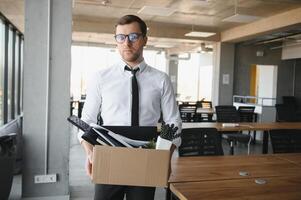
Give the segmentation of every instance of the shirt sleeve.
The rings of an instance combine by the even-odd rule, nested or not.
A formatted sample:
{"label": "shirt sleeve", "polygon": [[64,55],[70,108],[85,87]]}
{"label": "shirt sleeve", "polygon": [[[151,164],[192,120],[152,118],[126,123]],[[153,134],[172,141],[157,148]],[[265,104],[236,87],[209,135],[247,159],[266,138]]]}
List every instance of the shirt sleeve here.
{"label": "shirt sleeve", "polygon": [[[87,123],[89,124],[93,123],[96,124],[97,122],[97,116],[100,111],[101,107],[102,99],[101,97],[100,78],[99,72],[93,74],[88,81],[88,83],[86,93],[86,98],[82,112],[82,116],[81,119]],[[79,131],[78,134],[78,139],[80,143],[83,141],[82,136],[84,133],[83,131]]]}
{"label": "shirt sleeve", "polygon": [[[161,99],[161,108],[163,116],[163,119],[166,124],[173,124],[178,127],[178,129],[177,133],[181,133],[182,127],[182,122],[180,116],[179,110],[177,105],[174,92],[171,81],[167,74],[165,74],[163,83],[163,87]],[[175,146],[179,147],[181,143],[181,138],[179,137],[172,141]]]}

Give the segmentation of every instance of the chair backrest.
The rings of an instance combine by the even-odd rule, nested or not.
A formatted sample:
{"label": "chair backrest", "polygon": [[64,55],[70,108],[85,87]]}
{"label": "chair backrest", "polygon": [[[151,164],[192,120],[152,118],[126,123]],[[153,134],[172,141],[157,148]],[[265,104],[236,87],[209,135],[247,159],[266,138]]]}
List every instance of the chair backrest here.
{"label": "chair backrest", "polygon": [[301,153],[301,130],[289,129],[280,129],[278,130],[271,130],[270,132],[270,136],[272,145],[273,153]]}
{"label": "chair backrest", "polygon": [[196,103],[197,107],[202,108],[212,108],[212,102],[210,101],[197,101]]}
{"label": "chair backrest", "polygon": [[253,106],[239,106],[238,111],[240,122],[254,122],[255,120],[255,112],[254,114],[255,107]]}
{"label": "chair backrest", "polygon": [[216,116],[217,118],[217,122],[239,122],[239,116],[235,106],[227,105],[221,105],[219,106],[215,106]]}
{"label": "chair backrest", "polygon": [[180,147],[179,148],[179,156],[203,156],[220,155],[224,155],[223,152],[221,141],[221,136],[215,128],[189,128],[187,129],[182,129],[182,142]]}
{"label": "chair backrest", "polygon": [[297,106],[296,97],[292,96],[282,96],[283,104],[289,106],[293,106],[291,107],[297,108]]}
{"label": "chair backrest", "polygon": [[288,122],[297,121],[297,117],[295,108],[294,107],[283,104],[275,104],[276,110],[276,121],[281,122]]}
{"label": "chair backrest", "polygon": [[193,121],[194,117],[196,113],[196,109],[197,109],[196,105],[184,104],[180,104],[179,107],[180,115],[183,122],[189,122]]}

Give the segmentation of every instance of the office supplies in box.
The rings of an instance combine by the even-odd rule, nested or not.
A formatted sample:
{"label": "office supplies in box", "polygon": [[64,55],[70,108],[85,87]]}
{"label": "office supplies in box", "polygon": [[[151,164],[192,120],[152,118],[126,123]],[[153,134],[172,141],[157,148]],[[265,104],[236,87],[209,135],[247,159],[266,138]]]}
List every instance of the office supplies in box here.
{"label": "office supplies in box", "polygon": [[137,186],[167,187],[167,184],[169,176],[170,154],[170,150],[161,150],[149,149],[135,148],[113,147],[107,146],[95,145],[93,152],[92,177],[92,182],[99,184],[128,185]]}

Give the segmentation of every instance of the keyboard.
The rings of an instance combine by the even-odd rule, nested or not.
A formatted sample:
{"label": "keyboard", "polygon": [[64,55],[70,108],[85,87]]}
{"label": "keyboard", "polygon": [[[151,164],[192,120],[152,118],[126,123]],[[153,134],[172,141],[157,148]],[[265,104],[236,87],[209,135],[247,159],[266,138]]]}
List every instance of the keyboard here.
{"label": "keyboard", "polygon": [[89,130],[90,128],[89,124],[88,124],[76,116],[74,115],[73,115],[69,117],[68,116],[67,120],[74,125],[80,129],[85,132]]}

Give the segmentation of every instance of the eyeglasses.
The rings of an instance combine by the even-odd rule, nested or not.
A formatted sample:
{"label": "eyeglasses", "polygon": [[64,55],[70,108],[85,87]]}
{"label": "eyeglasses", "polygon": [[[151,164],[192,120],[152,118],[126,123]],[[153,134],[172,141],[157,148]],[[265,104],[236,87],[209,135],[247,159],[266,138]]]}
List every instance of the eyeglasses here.
{"label": "eyeglasses", "polygon": [[132,43],[137,41],[142,34],[140,33],[131,33],[127,35],[123,34],[118,34],[114,36],[116,41],[119,43],[121,43],[125,42],[126,38],[128,37],[129,42],[133,42]]}

